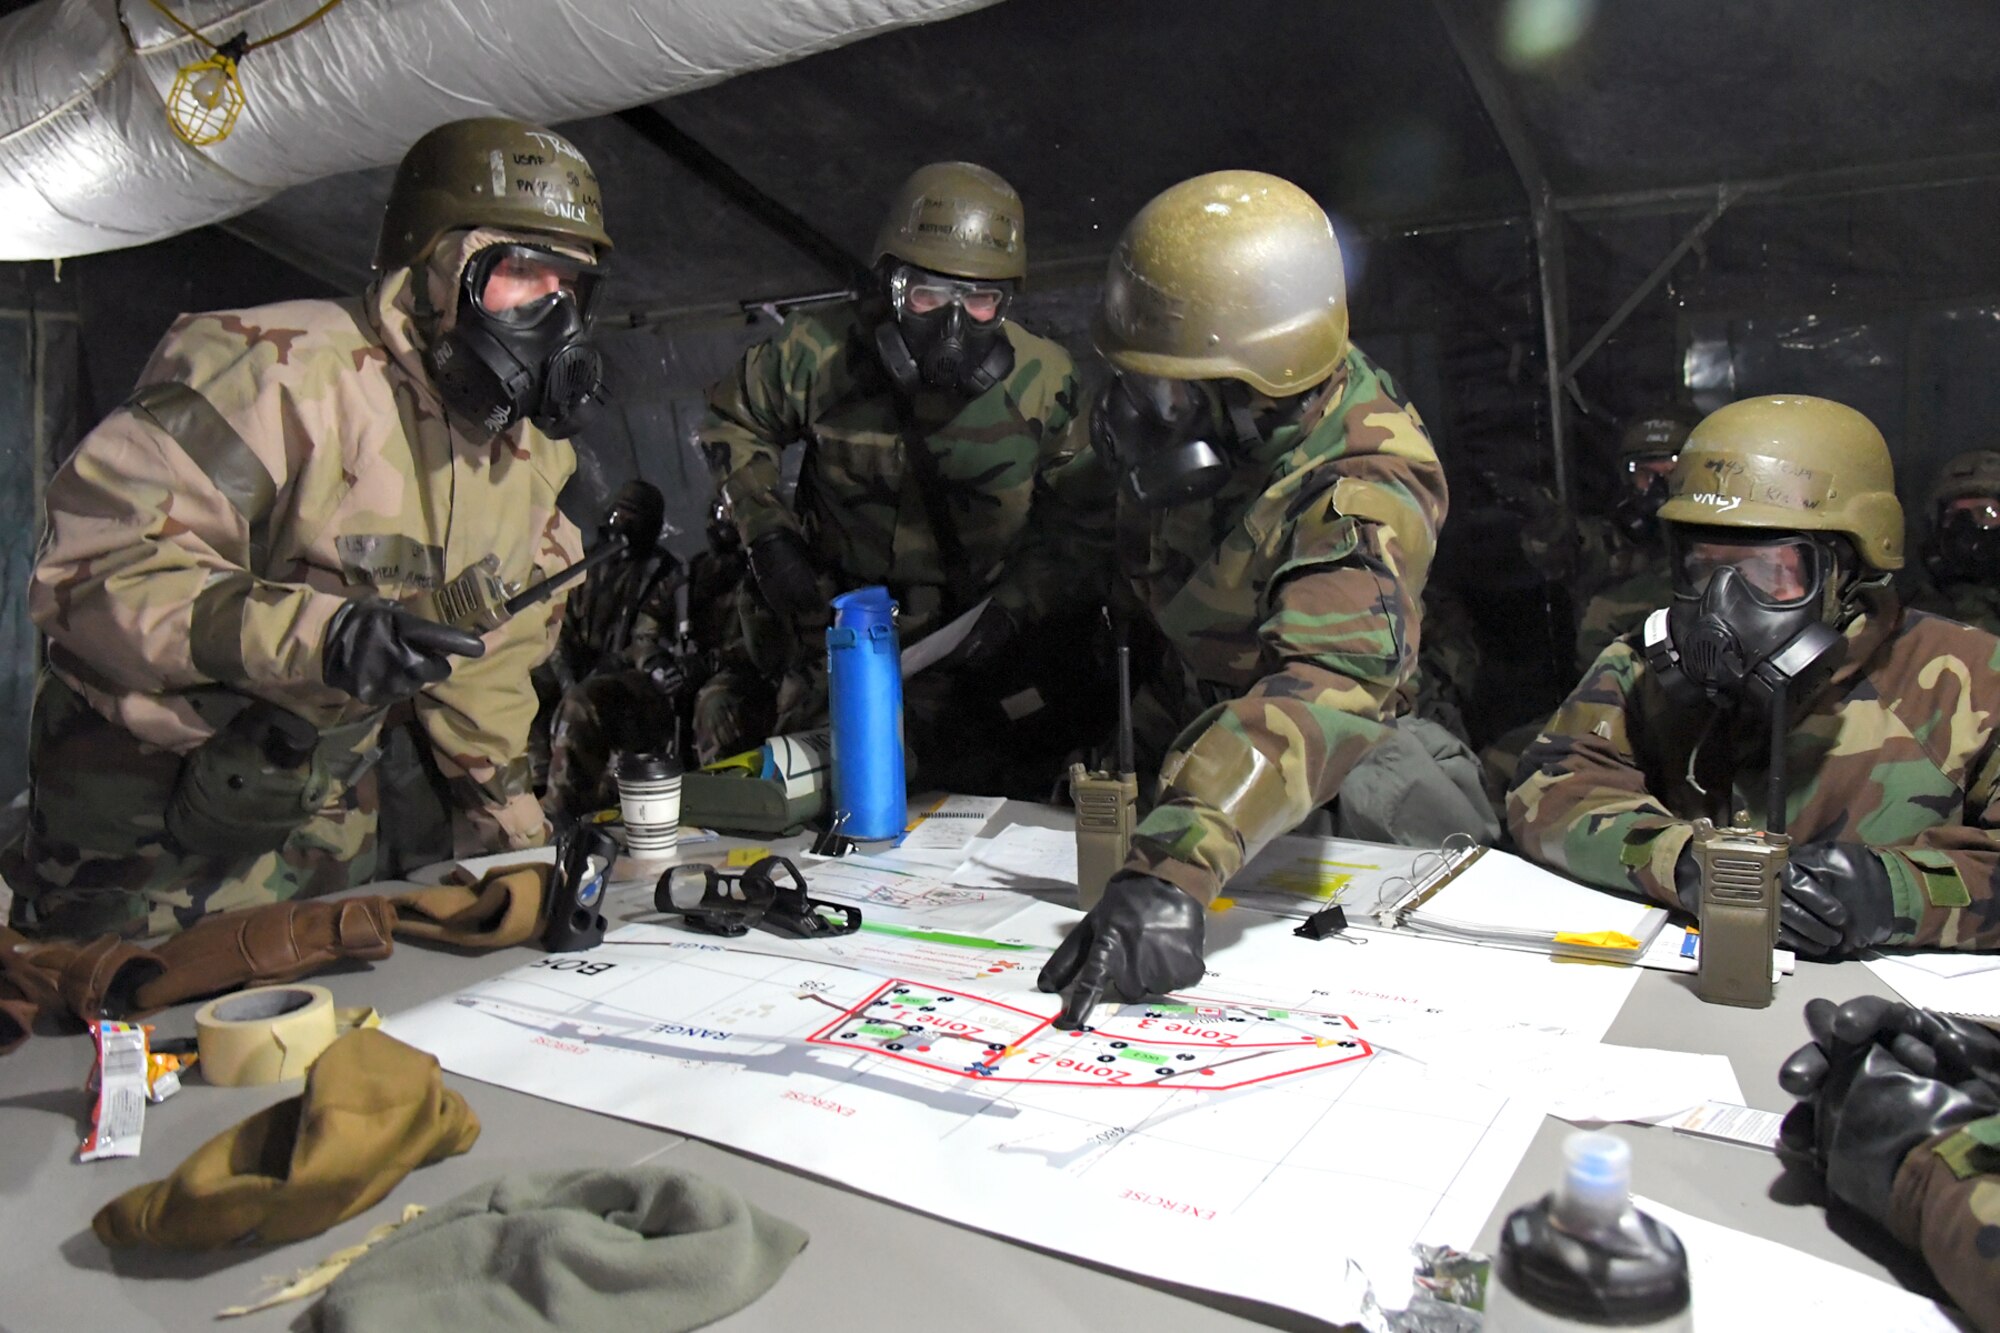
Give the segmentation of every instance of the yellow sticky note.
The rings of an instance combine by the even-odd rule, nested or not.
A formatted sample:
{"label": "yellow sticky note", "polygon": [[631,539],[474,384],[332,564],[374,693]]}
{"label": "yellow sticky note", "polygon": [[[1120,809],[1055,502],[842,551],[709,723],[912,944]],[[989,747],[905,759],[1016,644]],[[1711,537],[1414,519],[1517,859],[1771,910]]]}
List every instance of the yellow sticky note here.
{"label": "yellow sticky note", "polygon": [[1210,911],[1217,913],[1225,912],[1232,909],[1236,905],[1234,898],[1224,897],[1216,897],[1210,904]]}
{"label": "yellow sticky note", "polygon": [[732,848],[727,852],[725,864],[729,868],[744,868],[755,864],[773,854],[768,849],[755,847]]}
{"label": "yellow sticky note", "polygon": [[1557,933],[1554,937],[1555,943],[1612,949],[1636,950],[1641,947],[1640,941],[1623,933],[1612,931],[1601,931],[1587,934],[1577,933]]}

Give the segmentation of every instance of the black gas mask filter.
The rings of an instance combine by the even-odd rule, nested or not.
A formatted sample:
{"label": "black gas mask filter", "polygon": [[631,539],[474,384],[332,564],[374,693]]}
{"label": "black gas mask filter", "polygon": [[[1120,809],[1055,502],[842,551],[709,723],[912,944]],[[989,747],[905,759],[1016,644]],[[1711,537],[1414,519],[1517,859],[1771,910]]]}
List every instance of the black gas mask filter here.
{"label": "black gas mask filter", "polygon": [[[482,248],[464,268],[453,327],[434,343],[428,358],[432,376],[448,408],[494,435],[525,419],[554,439],[576,435],[606,395],[602,355],[590,341],[592,306],[604,269],[532,245],[500,244]],[[529,299],[510,305],[505,294],[521,290],[524,282],[546,289]]]}
{"label": "black gas mask filter", "polygon": [[1231,453],[1239,444],[1260,439],[1247,387],[1233,380],[1182,380],[1120,372],[1102,387],[1093,406],[1090,432],[1093,450],[1120,479],[1122,487],[1144,508],[1169,508],[1208,500],[1220,492],[1231,476]]}
{"label": "black gas mask filter", "polygon": [[1724,528],[1671,527],[1668,544],[1674,571],[1673,602],[1647,618],[1642,637],[1647,664],[1671,694],[1768,711],[1780,697],[1800,702],[1810,697],[1843,661],[1846,640],[1829,620],[1829,608],[1845,604],[1847,571],[1832,542],[1806,534],[1770,533]]}
{"label": "black gas mask filter", "polygon": [[925,388],[971,398],[983,394],[1004,380],[1015,367],[1014,347],[1004,333],[1004,316],[1011,294],[1008,283],[963,281],[901,264],[885,276],[892,316],[878,324],[875,334],[877,353],[898,390],[907,395]]}

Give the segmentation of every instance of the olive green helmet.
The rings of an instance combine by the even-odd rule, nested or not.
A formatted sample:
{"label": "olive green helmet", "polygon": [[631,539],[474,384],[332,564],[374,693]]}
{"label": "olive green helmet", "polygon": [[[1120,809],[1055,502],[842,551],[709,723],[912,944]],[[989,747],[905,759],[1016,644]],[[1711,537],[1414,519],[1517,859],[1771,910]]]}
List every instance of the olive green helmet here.
{"label": "olive green helmet", "polygon": [[1716,411],[1693,428],[1669,480],[1669,497],[1659,513],[1663,521],[1706,526],[1837,533],[1849,537],[1864,564],[1879,572],[1903,566],[1904,522],[1888,447],[1880,431],[1860,412],[1831,400],[1797,395],[1776,395],[1743,400]]}
{"label": "olive green helmet", "polygon": [[1940,472],[1932,487],[1928,500],[1928,506],[1934,515],[1939,506],[1952,500],[1974,497],[2000,497],[2000,453],[1992,450],[1975,450],[1961,453],[1951,458]]}
{"label": "olive green helmet", "polygon": [[1618,448],[1619,459],[1676,456],[1691,433],[1691,423],[1683,417],[1670,411],[1661,411],[1637,418],[1628,424],[1621,436]]}
{"label": "olive green helmet", "polygon": [[897,190],[876,240],[873,259],[878,264],[886,255],[940,274],[975,280],[1022,280],[1026,273],[1025,229],[1020,197],[1004,179],[984,167],[964,162],[939,162],[918,168]]}
{"label": "olive green helmet", "polygon": [[1279,177],[1252,171],[1223,171],[1192,178],[1157,195],[1128,223],[1113,252],[1094,331],[1099,351],[1121,371],[1177,379],[1236,379],[1274,398],[1294,394],[1326,380],[1342,364],[1349,349],[1347,295],[1340,248],[1328,216],[1306,191]]}
{"label": "olive green helmet", "polygon": [[453,121],[429,131],[408,150],[398,168],[386,207],[374,263],[378,272],[423,263],[443,233],[457,229],[487,227],[549,235],[594,247],[600,256],[612,247],[603,225],[598,181],[584,156],[566,139],[545,128],[508,118],[490,117]]}

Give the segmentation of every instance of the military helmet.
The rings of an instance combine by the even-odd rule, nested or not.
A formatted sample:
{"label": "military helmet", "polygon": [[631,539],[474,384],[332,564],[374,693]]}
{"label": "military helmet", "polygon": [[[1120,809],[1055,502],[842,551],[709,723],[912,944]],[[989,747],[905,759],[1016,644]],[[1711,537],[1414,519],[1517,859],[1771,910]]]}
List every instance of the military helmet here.
{"label": "military helmet", "polygon": [[1022,280],[1026,273],[1025,231],[1020,197],[1004,179],[986,168],[966,162],[938,162],[917,168],[896,192],[875,243],[873,260],[879,263],[886,255],[940,274],[978,280]]}
{"label": "military helmet", "polygon": [[1098,350],[1120,371],[1177,379],[1236,379],[1276,398],[1297,393],[1325,380],[1343,363],[1349,347],[1345,275],[1338,243],[1326,213],[1304,190],[1279,177],[1252,171],[1221,171],[1190,179],[1157,195],[1129,222],[1113,251],[1094,331]]}
{"label": "military helmet", "polygon": [[1622,433],[1618,447],[1619,459],[1669,456],[1678,454],[1690,434],[1691,424],[1679,414],[1670,411],[1651,413],[1631,421]]}
{"label": "military helmet", "polygon": [[1659,514],[1667,522],[1706,526],[1835,533],[1848,536],[1864,564],[1875,570],[1896,570],[1903,565],[1904,523],[1888,447],[1880,431],[1861,412],[1830,400],[1800,395],[1777,395],[1741,400],[1710,414],[1693,429],[1669,478],[1669,496]]}
{"label": "military helmet", "polygon": [[429,131],[410,148],[399,165],[386,207],[374,263],[378,271],[420,264],[447,231],[480,227],[546,234],[594,247],[600,256],[612,246],[603,226],[599,185],[586,159],[567,139],[545,128],[508,118],[492,117],[453,121]]}
{"label": "military helmet", "polygon": [[1928,507],[1934,514],[1938,507],[1952,500],[1974,497],[2000,497],[2000,453],[1992,450],[1972,450],[1955,455],[1946,463],[1933,484],[1928,500]]}

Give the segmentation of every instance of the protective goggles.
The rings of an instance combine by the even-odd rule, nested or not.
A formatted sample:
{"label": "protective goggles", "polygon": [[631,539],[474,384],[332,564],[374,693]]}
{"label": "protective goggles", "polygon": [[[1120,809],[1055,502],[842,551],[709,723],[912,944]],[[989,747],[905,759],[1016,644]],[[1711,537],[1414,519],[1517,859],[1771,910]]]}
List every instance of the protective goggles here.
{"label": "protective goggles", "polygon": [[588,319],[605,269],[541,247],[519,244],[498,244],[481,249],[466,267],[465,290],[479,310],[488,317],[522,328],[540,324],[567,296],[581,317]]}
{"label": "protective goggles", "polygon": [[1719,570],[1731,568],[1759,603],[1775,608],[1795,607],[1819,596],[1835,566],[1834,554],[1824,545],[1801,535],[1760,536],[1733,529],[1697,528],[1677,530],[1672,541],[1676,589],[1686,596],[1701,597]]}
{"label": "protective goggles", "polygon": [[983,324],[998,320],[1004,314],[1009,294],[1007,287],[995,284],[962,281],[903,267],[893,274],[889,283],[890,298],[898,313],[920,316],[934,313],[956,303],[973,322]]}
{"label": "protective goggles", "polygon": [[1665,481],[1670,475],[1677,460],[1675,455],[1657,455],[1653,456],[1636,456],[1626,459],[1622,466],[1627,479],[1636,482],[1642,478],[1647,486],[1655,480]]}
{"label": "protective goggles", "polygon": [[810,899],[802,875],[789,859],[769,855],[737,875],[706,864],[686,864],[670,867],[656,885],[654,904],[661,913],[682,915],[691,929],[731,938],[744,935],[753,924],[795,938],[822,938],[852,934],[863,923],[860,908]]}

